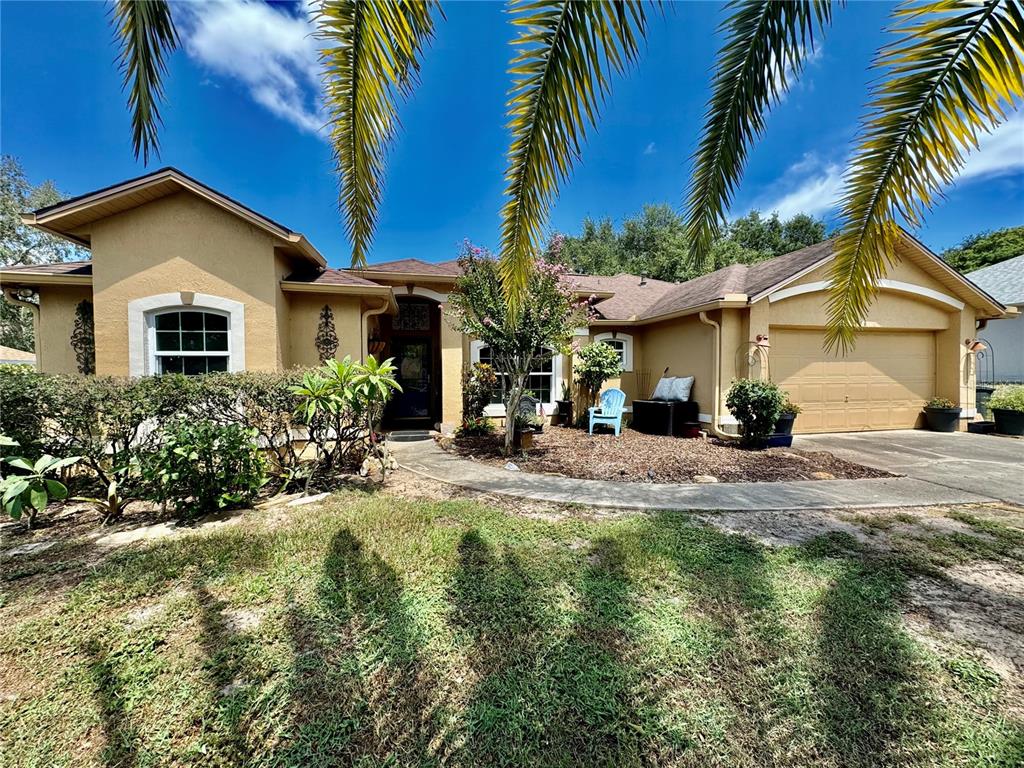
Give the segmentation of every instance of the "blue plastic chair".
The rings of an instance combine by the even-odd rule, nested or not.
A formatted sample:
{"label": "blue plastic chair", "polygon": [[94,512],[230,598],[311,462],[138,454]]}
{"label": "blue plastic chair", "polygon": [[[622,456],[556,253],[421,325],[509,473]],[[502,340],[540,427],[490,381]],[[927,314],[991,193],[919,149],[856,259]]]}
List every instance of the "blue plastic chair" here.
{"label": "blue plastic chair", "polygon": [[622,389],[612,388],[600,393],[600,407],[589,407],[589,432],[592,436],[595,424],[607,424],[613,426],[616,436],[620,435],[622,421],[623,409],[626,397]]}

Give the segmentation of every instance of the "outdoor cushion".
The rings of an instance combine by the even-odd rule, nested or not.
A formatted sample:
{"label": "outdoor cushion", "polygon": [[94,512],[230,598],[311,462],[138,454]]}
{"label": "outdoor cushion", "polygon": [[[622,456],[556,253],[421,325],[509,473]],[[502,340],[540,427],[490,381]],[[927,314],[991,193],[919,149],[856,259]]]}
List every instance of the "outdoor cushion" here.
{"label": "outdoor cushion", "polygon": [[659,381],[651,397],[652,400],[659,400],[666,401],[672,399],[671,395],[672,387],[675,377],[662,377]]}
{"label": "outdoor cushion", "polygon": [[674,379],[670,389],[671,396],[669,399],[676,401],[684,402],[689,400],[694,380],[694,376],[687,376],[685,377],[678,377]]}

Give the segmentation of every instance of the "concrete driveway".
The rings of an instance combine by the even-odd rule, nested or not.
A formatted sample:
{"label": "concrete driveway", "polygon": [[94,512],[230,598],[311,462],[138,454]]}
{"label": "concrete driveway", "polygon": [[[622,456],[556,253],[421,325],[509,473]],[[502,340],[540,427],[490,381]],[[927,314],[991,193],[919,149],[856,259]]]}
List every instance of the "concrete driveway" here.
{"label": "concrete driveway", "polygon": [[826,450],[841,458],[922,480],[935,485],[976,494],[998,501],[1024,505],[1024,439],[965,433],[938,433],[921,430],[825,434],[796,436],[793,447],[808,450]]}

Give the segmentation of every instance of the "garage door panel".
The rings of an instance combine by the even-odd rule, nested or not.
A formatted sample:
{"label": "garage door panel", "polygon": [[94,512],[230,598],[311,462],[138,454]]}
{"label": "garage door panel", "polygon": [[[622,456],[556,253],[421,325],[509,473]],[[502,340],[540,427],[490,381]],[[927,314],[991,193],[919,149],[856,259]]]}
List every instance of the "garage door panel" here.
{"label": "garage door panel", "polygon": [[914,427],[918,421],[922,404],[934,395],[935,349],[934,333],[882,332],[861,334],[855,348],[844,358],[824,352],[822,331],[772,328],[771,376],[804,410],[795,424],[797,432],[847,431]]}

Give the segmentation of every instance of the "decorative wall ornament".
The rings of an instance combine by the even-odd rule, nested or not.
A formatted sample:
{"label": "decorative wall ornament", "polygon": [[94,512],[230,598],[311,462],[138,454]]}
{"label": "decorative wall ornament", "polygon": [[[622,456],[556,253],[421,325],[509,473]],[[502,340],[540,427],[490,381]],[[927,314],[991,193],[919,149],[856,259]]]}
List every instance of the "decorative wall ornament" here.
{"label": "decorative wall ornament", "polygon": [[320,313],[318,328],[315,340],[315,344],[321,364],[334,357],[339,345],[339,340],[336,332],[334,314],[329,305],[324,305]]}
{"label": "decorative wall ornament", "polygon": [[75,353],[78,372],[85,375],[95,374],[96,369],[95,358],[94,313],[93,303],[88,300],[83,300],[76,306],[74,327],[70,339],[70,344]]}

